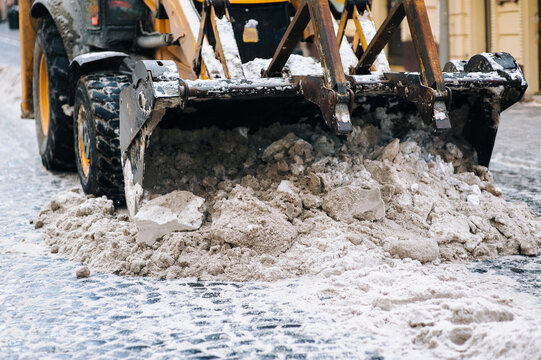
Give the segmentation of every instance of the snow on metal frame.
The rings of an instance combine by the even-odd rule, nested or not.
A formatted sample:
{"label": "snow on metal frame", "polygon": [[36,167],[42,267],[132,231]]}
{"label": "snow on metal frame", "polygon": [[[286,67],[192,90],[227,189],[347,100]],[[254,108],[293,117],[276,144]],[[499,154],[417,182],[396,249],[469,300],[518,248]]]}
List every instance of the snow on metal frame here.
{"label": "snow on metal frame", "polygon": [[241,78],[245,78],[238,48],[231,22],[224,16],[220,19],[215,17],[217,27],[225,56],[225,59],[231,79]]}
{"label": "snow on metal frame", "polygon": [[[364,36],[368,45],[371,42],[376,34],[377,30],[374,22],[369,11],[365,10],[363,13],[358,15],[359,22],[363,31]],[[390,66],[387,58],[384,51],[381,52],[376,59],[373,65],[376,72],[382,73],[386,72],[390,72]]]}
{"label": "snow on metal frame", "polygon": [[[207,70],[208,77],[212,79],[217,78],[225,78],[221,62],[215,57],[214,50],[206,38],[203,41],[201,52],[202,59]],[[194,38],[196,40],[199,33],[200,17],[195,8],[191,0],[178,0]],[[195,41],[194,43],[194,50],[195,48]]]}
{"label": "snow on metal frame", "polygon": [[[244,71],[240,57],[237,44],[234,37],[231,23],[225,18],[220,19],[216,18],[216,21],[226,59],[228,70],[232,79],[240,79],[245,78]],[[216,57],[213,49],[205,38],[203,42],[202,51],[201,55],[207,69],[207,74],[209,78],[214,79],[225,78],[221,63]],[[192,1],[188,0],[178,0],[186,18],[194,38],[197,38],[200,22],[200,17],[195,8]],[[376,33],[376,27],[369,12],[366,11],[358,16],[367,43],[371,42]],[[344,69],[348,69],[351,66],[355,66],[358,60],[353,52],[352,48],[348,41],[344,39],[339,50]],[[374,64],[375,71],[379,73],[390,72],[390,66],[383,50],[378,56]],[[333,25],[336,32],[339,26],[333,18]]]}
{"label": "snow on metal frame", "polygon": [[[358,60],[354,53],[351,45],[344,35],[339,51],[342,62],[343,69],[347,72],[350,67],[357,65]],[[337,34],[339,25],[336,20],[333,18],[332,20],[334,29]]]}

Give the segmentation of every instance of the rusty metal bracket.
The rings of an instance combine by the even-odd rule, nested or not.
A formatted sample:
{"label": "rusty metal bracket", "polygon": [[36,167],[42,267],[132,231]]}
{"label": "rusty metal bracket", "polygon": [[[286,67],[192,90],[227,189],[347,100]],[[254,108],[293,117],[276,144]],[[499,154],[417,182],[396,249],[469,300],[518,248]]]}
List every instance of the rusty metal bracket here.
{"label": "rusty metal bracket", "polygon": [[[328,126],[333,128],[338,134],[345,134],[351,132],[352,128],[350,117],[350,112],[354,95],[353,91],[349,88],[344,95],[332,90],[324,86],[322,77],[304,77],[299,81],[303,96],[309,101],[315,104],[319,107]],[[331,118],[329,114],[333,115]]]}
{"label": "rusty metal bracket", "polygon": [[422,78],[419,74],[395,73],[383,74],[387,79],[391,81],[393,87],[396,94],[411,102],[416,105],[419,111],[420,115],[424,122],[428,124],[433,120],[437,130],[451,129],[451,125],[447,110],[450,105],[450,89],[446,88],[442,91],[426,86],[422,83]]}
{"label": "rusty metal bracket", "polygon": [[431,119],[435,122],[437,129],[446,129],[451,127],[448,112],[448,107],[450,92],[446,89],[442,71],[424,0],[397,0],[389,15],[377,32],[375,36],[364,52],[355,69],[355,74],[368,74],[377,56],[389,42],[393,34],[406,17],[410,30],[421,72],[420,80],[417,76],[412,77],[405,74],[385,74],[390,79],[394,81],[396,93],[417,105],[425,122]]}
{"label": "rusty metal bracket", "polygon": [[308,78],[302,81],[301,88],[306,99],[318,105],[327,124],[338,133],[348,133],[352,131],[352,127],[349,110],[352,93],[344,73],[328,0],[304,0],[300,4],[292,20],[280,42],[268,67],[262,76],[267,77],[280,76],[285,65],[295,47],[300,40],[307,25],[311,21],[314,32],[314,37],[323,71],[323,79]]}

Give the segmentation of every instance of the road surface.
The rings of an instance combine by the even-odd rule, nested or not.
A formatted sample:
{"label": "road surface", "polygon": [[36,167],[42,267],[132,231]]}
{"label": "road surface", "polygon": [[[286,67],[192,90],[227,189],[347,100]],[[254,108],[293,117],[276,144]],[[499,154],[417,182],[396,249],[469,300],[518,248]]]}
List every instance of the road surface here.
{"label": "road surface", "polygon": [[[292,299],[303,298],[298,289],[306,284],[304,278],[274,283],[218,283],[181,280],[165,281],[100,274],[83,281],[77,280],[73,274],[80,265],[50,254],[42,242],[42,235],[28,223],[53,194],[79,185],[73,173],[50,173],[44,170],[39,160],[32,121],[18,119],[18,113],[0,108],[0,195],[0,353],[2,358],[169,358],[263,358],[321,359],[340,358],[382,359],[372,348],[386,344],[371,344],[371,334],[343,332],[333,318]],[[541,107],[518,105],[505,114],[498,137],[493,166],[496,178],[508,198],[524,200],[541,216],[541,199],[538,191],[541,185]],[[496,269],[499,273],[519,280],[517,291],[527,292],[541,298],[541,264],[538,258],[507,257],[499,260],[470,264],[471,270],[480,273]],[[7,30],[6,24],[0,24],[0,64],[17,66],[19,57],[17,32]]]}

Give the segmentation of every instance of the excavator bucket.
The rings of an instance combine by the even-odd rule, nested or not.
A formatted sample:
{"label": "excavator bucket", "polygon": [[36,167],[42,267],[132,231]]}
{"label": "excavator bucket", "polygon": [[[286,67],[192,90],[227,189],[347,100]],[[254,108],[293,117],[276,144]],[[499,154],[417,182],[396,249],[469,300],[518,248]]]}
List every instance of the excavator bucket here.
{"label": "excavator bucket", "polygon": [[[177,43],[178,57],[168,56],[161,60],[141,60],[136,64],[131,83],[120,95],[120,137],[127,203],[131,216],[136,214],[144,199],[152,190],[160,173],[155,169],[147,174],[149,167],[145,160],[154,130],[160,125],[173,123],[189,129],[223,125],[230,120],[237,125],[241,117],[247,126],[256,125],[255,120],[268,115],[275,119],[286,115],[298,121],[315,109],[329,129],[338,134],[349,134],[353,129],[351,116],[355,104],[367,105],[392,96],[412,105],[426,124],[430,124],[437,132],[447,132],[470,143],[476,151],[479,165],[489,166],[501,112],[521,99],[527,87],[522,71],[510,54],[502,53],[476,55],[467,61],[454,61],[441,68],[425,5],[423,0],[398,0],[377,32],[371,17],[367,0],[346,0],[339,19],[333,19],[328,0],[302,0],[290,3],[271,3],[281,11],[290,6],[294,6],[294,16],[272,26],[266,23],[273,8],[269,3],[259,19],[253,9],[238,10],[246,5],[213,0],[206,0],[196,6],[189,0],[163,2],[156,16],[169,19],[171,36]],[[391,72],[383,50],[404,19],[408,23],[421,72]],[[312,57],[298,55],[299,44],[308,39],[313,41]],[[348,20],[355,24],[355,35],[351,44],[344,34]],[[254,58],[254,53],[258,56],[268,55],[266,59]],[[251,18],[242,18],[246,12]]]}

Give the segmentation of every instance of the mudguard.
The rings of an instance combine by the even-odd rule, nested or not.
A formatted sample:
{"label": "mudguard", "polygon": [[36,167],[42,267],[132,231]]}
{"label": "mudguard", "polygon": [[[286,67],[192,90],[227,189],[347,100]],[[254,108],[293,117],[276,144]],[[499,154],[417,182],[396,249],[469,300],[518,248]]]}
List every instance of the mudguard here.
{"label": "mudguard", "polygon": [[30,13],[33,18],[40,18],[44,16],[50,15],[54,21],[61,35],[70,62],[78,55],[89,52],[89,48],[82,34],[85,32],[86,27],[83,19],[87,11],[82,4],[87,2],[71,1],[47,0],[36,0],[32,2]]}
{"label": "mudguard", "polygon": [[[127,53],[114,51],[102,51],[98,52],[92,52],[79,55],[74,58],[70,63],[68,70],[68,81],[70,88],[74,89],[80,77],[97,71],[111,70],[112,71],[119,72],[123,61],[130,56]],[[73,102],[73,97],[70,101],[71,105]]]}

